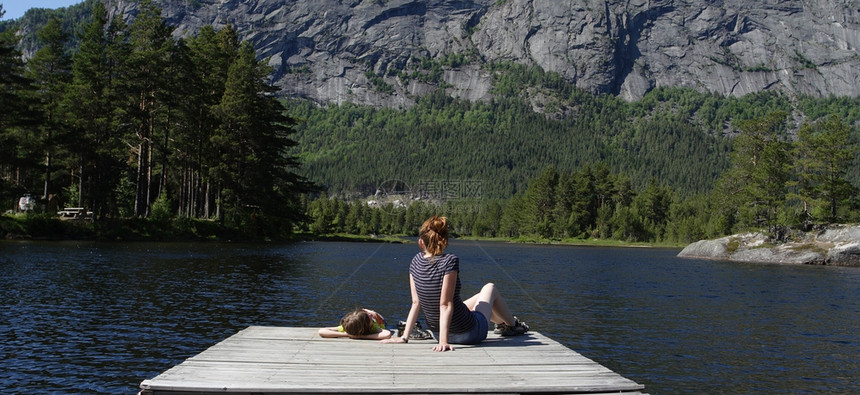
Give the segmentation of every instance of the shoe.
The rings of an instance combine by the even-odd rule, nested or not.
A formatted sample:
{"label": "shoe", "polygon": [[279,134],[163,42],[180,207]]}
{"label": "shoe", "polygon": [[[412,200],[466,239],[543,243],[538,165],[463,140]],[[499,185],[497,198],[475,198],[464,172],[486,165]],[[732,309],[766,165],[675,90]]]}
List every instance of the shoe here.
{"label": "shoe", "polygon": [[433,338],[432,334],[428,329],[424,329],[420,321],[416,321],[415,327],[409,337],[410,340],[420,340],[431,339]]}
{"label": "shoe", "polygon": [[[428,329],[424,329],[420,321],[416,321],[415,326],[409,336],[409,340],[424,340],[433,338],[432,332]],[[401,337],[404,335],[406,323],[403,321],[398,322],[396,337]]]}
{"label": "shoe", "polygon": [[502,336],[515,336],[522,335],[528,332],[529,326],[524,322],[519,321],[515,316],[515,324],[512,326],[503,323],[497,324],[496,329],[494,332],[499,334]]}
{"label": "shoe", "polygon": [[[505,332],[509,326],[503,322],[501,323],[497,323],[496,322],[495,327],[493,332],[496,334],[501,334]],[[519,323],[518,317],[514,316],[515,323]]]}

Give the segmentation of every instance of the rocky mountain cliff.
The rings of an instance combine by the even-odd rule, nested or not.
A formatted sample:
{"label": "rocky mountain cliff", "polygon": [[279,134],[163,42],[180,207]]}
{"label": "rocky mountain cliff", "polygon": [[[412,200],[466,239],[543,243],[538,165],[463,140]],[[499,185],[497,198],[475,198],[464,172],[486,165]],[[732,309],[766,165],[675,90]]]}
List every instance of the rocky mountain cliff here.
{"label": "rocky mountain cliff", "polygon": [[[442,86],[455,96],[476,100],[489,98],[491,75],[484,64],[509,61],[532,65],[561,74],[577,86],[589,92],[614,94],[631,101],[658,86],[682,86],[729,96],[776,89],[792,94],[860,96],[860,0],[655,0],[299,0],[156,0],[177,36],[194,34],[200,26],[210,24],[219,28],[231,23],[245,40],[250,40],[275,69],[274,79],[287,95],[304,97],[323,102],[350,102],[390,106],[409,106],[415,96]],[[137,0],[104,0],[109,10],[133,17]]]}

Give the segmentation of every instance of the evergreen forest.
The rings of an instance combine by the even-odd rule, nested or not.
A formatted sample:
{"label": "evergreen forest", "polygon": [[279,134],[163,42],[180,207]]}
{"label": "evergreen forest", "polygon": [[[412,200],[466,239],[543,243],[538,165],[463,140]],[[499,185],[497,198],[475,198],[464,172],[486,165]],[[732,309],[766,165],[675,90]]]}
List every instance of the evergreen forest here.
{"label": "evergreen forest", "polygon": [[[682,243],[752,229],[808,229],[822,224],[860,221],[860,154],[860,98],[792,97],[770,91],[741,97],[724,97],[683,88],[659,87],[637,102],[583,92],[559,76],[535,67],[503,62],[484,66],[492,76],[494,100],[471,102],[451,97],[442,83],[436,92],[414,98],[415,104],[405,108],[340,105],[281,98],[269,81],[270,68],[230,26],[217,30],[209,26],[184,38],[174,38],[158,7],[145,0],[131,23],[109,18],[100,1],[88,1],[67,11],[84,15],[77,24],[53,12],[28,13],[29,18],[41,18],[39,31],[18,36],[12,24],[0,24],[0,108],[0,201],[15,211],[20,195],[38,197],[38,209],[26,215],[32,226],[50,227],[58,209],[71,206],[90,209],[95,228],[116,226],[117,220],[164,225],[141,231],[152,235],[180,228],[193,230],[215,224],[251,238],[279,238],[297,231],[313,234],[414,235],[422,221],[434,213],[450,217],[456,235],[539,240],[590,239]],[[39,49],[26,61],[18,49],[23,40],[35,40]],[[430,74],[458,64],[428,60],[421,65]]]}
{"label": "evergreen forest", "polygon": [[329,189],[307,205],[311,231],[316,233],[415,234],[424,217],[437,213],[449,215],[459,235],[537,240],[598,239],[682,243],[753,229],[808,229],[817,225],[860,221],[860,161],[857,154],[860,101],[856,98],[790,98],[773,91],[739,97],[722,97],[681,88],[658,88],[632,104],[608,95],[592,95],[578,90],[557,75],[519,64],[493,64],[496,99],[488,102],[472,102],[455,99],[441,91],[415,99],[417,104],[407,109],[379,108],[351,104],[320,106],[300,100],[289,104],[290,114],[298,120],[295,152],[303,164],[302,174]]}
{"label": "evergreen forest", "polygon": [[12,207],[25,194],[40,200],[34,211],[51,217],[58,209],[70,206],[91,210],[94,222],[108,227],[112,220],[129,218],[168,221],[176,218],[209,220],[260,238],[287,234],[303,218],[300,197],[314,187],[296,172],[299,163],[287,152],[293,145],[293,120],[285,114],[283,102],[276,97],[276,89],[267,83],[270,70],[247,42],[240,42],[230,26],[217,30],[208,26],[187,39],[174,39],[159,9],[148,0],[143,0],[135,19],[128,25],[118,18],[110,19],[101,1],[92,1],[91,15],[74,29],[76,47],[72,50],[72,40],[60,17],[51,17],[37,33],[41,48],[25,62],[16,48],[19,38],[12,29],[0,34],[0,105],[5,113],[0,122],[0,197]]}

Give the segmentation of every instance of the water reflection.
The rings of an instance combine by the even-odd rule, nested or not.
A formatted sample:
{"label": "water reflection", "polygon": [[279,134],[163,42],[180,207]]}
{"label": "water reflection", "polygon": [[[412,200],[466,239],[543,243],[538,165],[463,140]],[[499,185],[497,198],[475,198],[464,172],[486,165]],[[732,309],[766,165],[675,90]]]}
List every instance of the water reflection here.
{"label": "water reflection", "polygon": [[[249,325],[320,326],[333,324],[344,312],[358,306],[371,306],[393,322],[405,318],[409,305],[407,266],[416,249],[415,244],[307,243],[284,245],[2,242],[0,248],[0,387],[15,392],[78,393],[82,392],[135,393],[141,380],[150,378]],[[535,329],[644,385],[649,393],[828,392],[849,392],[856,389],[860,348],[860,269],[750,265],[677,259],[673,250],[535,246],[453,241],[450,250],[460,255],[464,295],[475,292],[488,280],[497,283],[514,311]]]}

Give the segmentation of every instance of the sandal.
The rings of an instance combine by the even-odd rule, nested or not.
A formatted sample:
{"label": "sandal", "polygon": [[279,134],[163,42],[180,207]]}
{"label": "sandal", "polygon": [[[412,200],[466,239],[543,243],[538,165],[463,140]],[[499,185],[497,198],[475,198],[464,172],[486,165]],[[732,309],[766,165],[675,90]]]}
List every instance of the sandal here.
{"label": "sandal", "polygon": [[494,333],[499,334],[502,336],[515,336],[522,335],[528,332],[529,326],[524,322],[519,321],[517,317],[513,317],[515,318],[515,322],[513,326],[508,325],[503,323],[496,324],[496,329],[495,327]]}
{"label": "sandal", "polygon": [[[409,336],[409,340],[418,340],[433,339],[433,335],[428,329],[424,329],[420,321],[416,321],[415,326]],[[406,323],[403,320],[398,323],[397,337],[402,337],[405,330]]]}

